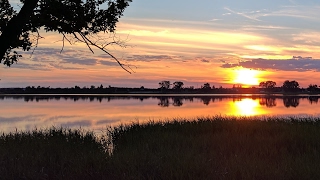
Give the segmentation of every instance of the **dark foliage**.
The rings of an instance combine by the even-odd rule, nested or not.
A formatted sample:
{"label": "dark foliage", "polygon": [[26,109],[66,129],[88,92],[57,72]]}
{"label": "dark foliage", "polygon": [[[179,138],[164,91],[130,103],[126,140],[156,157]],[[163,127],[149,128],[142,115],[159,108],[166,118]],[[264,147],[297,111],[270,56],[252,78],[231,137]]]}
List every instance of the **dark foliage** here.
{"label": "dark foliage", "polygon": [[[37,45],[38,39],[42,38],[39,33],[39,31],[42,27],[45,31],[58,32],[63,36],[63,45],[65,41],[71,42],[69,35],[77,41],[85,43],[92,52],[91,46],[94,46],[108,54],[117,61],[122,66],[117,59],[110,54],[108,52],[105,48],[108,44],[115,44],[118,42],[109,42],[106,44],[98,44],[92,41],[90,38],[100,32],[110,33],[115,32],[116,24],[131,0],[46,0],[20,0],[23,5],[20,11],[16,12],[10,5],[8,0],[2,0],[0,3],[0,58],[1,56],[0,62],[8,66],[16,63],[21,56],[17,51],[13,51],[13,49],[21,49],[25,51],[29,51],[33,45],[35,48]],[[101,4],[106,4],[107,8],[101,8]]]}

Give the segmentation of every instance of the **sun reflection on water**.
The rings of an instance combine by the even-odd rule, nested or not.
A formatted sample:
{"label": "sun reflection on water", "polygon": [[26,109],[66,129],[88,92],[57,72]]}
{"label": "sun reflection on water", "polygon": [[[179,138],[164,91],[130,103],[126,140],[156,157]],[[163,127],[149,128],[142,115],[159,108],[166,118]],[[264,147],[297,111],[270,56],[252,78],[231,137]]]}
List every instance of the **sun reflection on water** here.
{"label": "sun reflection on water", "polygon": [[242,99],[238,101],[235,101],[231,103],[232,109],[232,115],[239,116],[249,116],[260,115],[264,113],[259,109],[260,105],[258,101],[259,100],[255,100],[246,98],[247,99]]}

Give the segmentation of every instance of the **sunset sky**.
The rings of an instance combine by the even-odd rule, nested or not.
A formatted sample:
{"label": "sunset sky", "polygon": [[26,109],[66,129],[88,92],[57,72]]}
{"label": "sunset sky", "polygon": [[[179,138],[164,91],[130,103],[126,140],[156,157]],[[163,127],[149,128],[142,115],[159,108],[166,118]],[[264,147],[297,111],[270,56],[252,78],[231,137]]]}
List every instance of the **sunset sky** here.
{"label": "sunset sky", "polygon": [[[122,62],[129,65],[135,73],[130,74],[119,67],[115,61],[97,49],[93,55],[83,44],[67,45],[60,55],[62,35],[51,33],[40,33],[45,38],[40,40],[38,47],[32,56],[28,53],[23,53],[23,58],[16,64],[9,68],[1,65],[0,74],[0,87],[21,87],[32,86],[71,87],[77,85],[81,87],[95,85],[127,87],[143,87],[156,88],[161,80],[178,81],[183,81],[186,86],[199,87],[207,82],[216,86],[231,87],[235,84],[257,85],[260,81],[272,80],[277,82],[277,86],[281,86],[285,80],[297,80],[302,87],[306,87],[310,84],[320,84],[320,1],[284,0],[271,1],[251,0],[203,0],[199,1],[193,0],[164,0],[160,1],[142,0],[134,0],[127,9],[117,25],[117,37],[126,42],[127,48],[109,47],[110,52],[116,56]],[[11,2],[18,10],[17,1],[12,0]],[[108,40],[109,34],[99,34]]]}

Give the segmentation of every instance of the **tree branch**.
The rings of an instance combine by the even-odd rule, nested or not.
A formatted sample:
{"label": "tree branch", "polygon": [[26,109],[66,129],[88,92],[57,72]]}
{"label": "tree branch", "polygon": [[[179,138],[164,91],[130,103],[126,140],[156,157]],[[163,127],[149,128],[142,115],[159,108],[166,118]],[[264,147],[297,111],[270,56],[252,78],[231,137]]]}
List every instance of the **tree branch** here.
{"label": "tree branch", "polygon": [[60,53],[61,54],[64,49],[65,44],[65,40],[67,40],[68,41],[70,45],[72,45],[71,41],[68,39],[64,33],[62,33],[63,37],[62,42],[62,47]]}
{"label": "tree branch", "polygon": [[33,55],[36,48],[38,47],[39,39],[42,39],[44,37],[40,36],[39,30],[38,32],[38,28],[36,31],[37,32],[36,43],[35,47],[34,47],[32,52],[30,56],[31,58],[32,56]]}
{"label": "tree branch", "polygon": [[[83,36],[83,34],[79,32],[80,36],[82,37],[83,41],[87,46],[92,53],[94,54],[94,52],[90,46],[88,42],[88,40],[85,36],[84,34]],[[90,41],[89,41],[91,45],[95,44],[93,43]]]}
{"label": "tree branch", "polygon": [[[128,68],[132,71],[130,71],[126,68],[125,67],[126,65],[121,63],[119,60],[105,49],[106,46],[101,45],[100,47],[97,43],[95,43],[93,42],[82,33],[80,32],[77,33],[81,36],[81,40],[75,33],[73,33],[74,37],[75,38],[79,41],[85,43],[92,53],[94,54],[94,52],[91,47],[92,46],[93,46],[99,49],[107,54],[119,64],[119,66],[127,72],[131,74],[133,72],[134,72],[129,65]],[[118,44],[118,43],[114,41],[115,42],[107,43],[110,44]]]}

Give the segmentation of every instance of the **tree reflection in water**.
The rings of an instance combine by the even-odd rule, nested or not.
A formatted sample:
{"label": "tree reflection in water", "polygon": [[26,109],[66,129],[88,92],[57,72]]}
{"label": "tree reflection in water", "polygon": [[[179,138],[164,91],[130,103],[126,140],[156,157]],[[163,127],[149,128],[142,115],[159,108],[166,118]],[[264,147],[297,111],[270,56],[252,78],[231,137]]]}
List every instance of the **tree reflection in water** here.
{"label": "tree reflection in water", "polygon": [[160,96],[158,105],[162,107],[169,107],[169,98],[167,97],[161,97]]}
{"label": "tree reflection in water", "polygon": [[212,97],[205,96],[203,97],[201,97],[201,102],[202,100],[203,104],[208,105],[210,104],[211,98]]}
{"label": "tree reflection in water", "polygon": [[277,105],[276,102],[276,98],[274,97],[268,97],[264,98],[260,98],[259,100],[259,104],[262,106],[265,106],[269,108],[274,107]]}
{"label": "tree reflection in water", "polygon": [[317,104],[318,102],[319,97],[313,96],[309,96],[308,99],[310,104]]}
{"label": "tree reflection in water", "polygon": [[300,98],[298,97],[283,97],[283,102],[285,107],[289,108],[290,107],[298,107],[299,105]]}
{"label": "tree reflection in water", "polygon": [[174,97],[173,100],[173,106],[178,106],[178,107],[183,105],[182,98],[180,97]]}
{"label": "tree reflection in water", "polygon": [[170,96],[166,96],[138,95],[114,95],[116,96],[108,95],[17,95],[9,96],[0,96],[0,100],[11,99],[17,100],[22,99],[26,102],[31,102],[36,101],[36,102],[53,100],[57,101],[61,100],[70,100],[75,102],[80,101],[86,101],[93,102],[97,101],[101,103],[101,102],[105,101],[109,102],[115,100],[136,100],[143,101],[149,99],[155,99],[159,100],[158,105],[161,107],[169,107],[170,105],[178,107],[182,106],[186,102],[193,102],[196,98],[196,100],[200,100],[203,104],[208,106],[209,104],[214,102],[229,101],[231,98],[233,102],[243,101],[241,100],[249,98],[254,101],[259,100],[260,106],[265,106],[269,108],[277,106],[277,100],[282,100],[285,107],[298,107],[301,99],[305,99],[311,104],[317,104],[319,100],[320,96],[258,96],[253,95],[249,96],[234,95],[214,96],[199,96],[195,95],[193,96],[189,95],[183,96],[176,96],[174,95]]}

